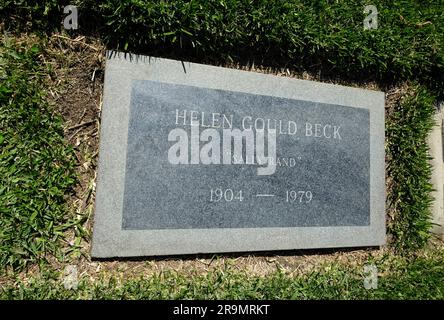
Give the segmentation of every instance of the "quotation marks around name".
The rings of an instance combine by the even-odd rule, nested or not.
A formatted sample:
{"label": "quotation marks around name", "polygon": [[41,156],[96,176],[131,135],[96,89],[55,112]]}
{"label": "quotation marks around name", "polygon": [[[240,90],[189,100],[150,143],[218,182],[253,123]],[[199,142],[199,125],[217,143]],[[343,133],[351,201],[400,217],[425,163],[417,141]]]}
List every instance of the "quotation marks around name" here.
{"label": "quotation marks around name", "polygon": [[365,289],[369,290],[372,289],[377,289],[378,285],[378,270],[376,266],[374,265],[367,265],[365,266],[364,267],[364,285]]}
{"label": "quotation marks around name", "polygon": [[78,28],[78,10],[76,6],[72,5],[68,5],[64,7],[64,14],[69,14],[64,18],[63,25],[66,30],[77,30]]}
{"label": "quotation marks around name", "polygon": [[375,5],[366,5],[364,9],[364,13],[368,15],[365,17],[363,22],[364,26],[364,30],[377,29],[378,27],[378,11]]}

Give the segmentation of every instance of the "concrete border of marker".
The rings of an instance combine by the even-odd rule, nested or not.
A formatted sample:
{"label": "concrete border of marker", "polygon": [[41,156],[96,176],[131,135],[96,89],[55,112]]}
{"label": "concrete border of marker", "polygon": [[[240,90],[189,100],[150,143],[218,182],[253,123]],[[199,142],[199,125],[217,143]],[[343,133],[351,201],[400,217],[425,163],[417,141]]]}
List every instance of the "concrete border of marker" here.
{"label": "concrete border of marker", "polygon": [[444,151],[444,102],[442,102],[438,105],[438,109],[434,116],[435,124],[429,136],[429,145],[431,158],[432,172],[431,181],[434,191],[431,193],[434,199],[431,207],[433,218],[432,222],[435,224],[432,229],[432,232],[438,235],[444,240]]}

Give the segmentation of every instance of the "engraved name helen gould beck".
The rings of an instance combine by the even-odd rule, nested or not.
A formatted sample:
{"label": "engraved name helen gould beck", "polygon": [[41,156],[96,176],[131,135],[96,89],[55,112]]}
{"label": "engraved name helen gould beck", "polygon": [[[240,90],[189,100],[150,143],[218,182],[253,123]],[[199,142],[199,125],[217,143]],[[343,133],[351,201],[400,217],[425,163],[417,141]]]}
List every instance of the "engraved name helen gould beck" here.
{"label": "engraved name helen gould beck", "polygon": [[385,244],[384,92],[380,92],[185,62],[113,52],[108,54],[105,72],[104,104],[102,115],[99,162],[92,251],[92,257],[144,256],[343,247],[377,246]]}

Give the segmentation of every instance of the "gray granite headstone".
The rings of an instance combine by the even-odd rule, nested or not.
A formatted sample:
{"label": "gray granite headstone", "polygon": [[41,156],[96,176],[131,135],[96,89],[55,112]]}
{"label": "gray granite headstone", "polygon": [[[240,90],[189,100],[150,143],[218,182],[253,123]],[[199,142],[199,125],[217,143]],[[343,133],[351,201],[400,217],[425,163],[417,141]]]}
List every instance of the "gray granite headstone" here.
{"label": "gray granite headstone", "polygon": [[384,104],[384,94],[379,92],[170,60],[116,53],[108,58],[106,65],[105,82],[92,255],[98,257],[138,256],[341,247],[377,246],[385,243]]}

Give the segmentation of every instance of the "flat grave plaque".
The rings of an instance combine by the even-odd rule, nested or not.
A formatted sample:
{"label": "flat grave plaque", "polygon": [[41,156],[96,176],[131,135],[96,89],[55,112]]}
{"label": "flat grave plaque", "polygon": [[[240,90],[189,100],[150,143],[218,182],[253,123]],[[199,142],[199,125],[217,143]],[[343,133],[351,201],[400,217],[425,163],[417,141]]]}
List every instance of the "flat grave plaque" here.
{"label": "flat grave plaque", "polygon": [[92,253],[93,257],[139,256],[342,247],[377,246],[385,243],[384,101],[384,94],[380,92],[164,59],[108,53],[105,75],[105,87],[100,144],[99,165]]}

